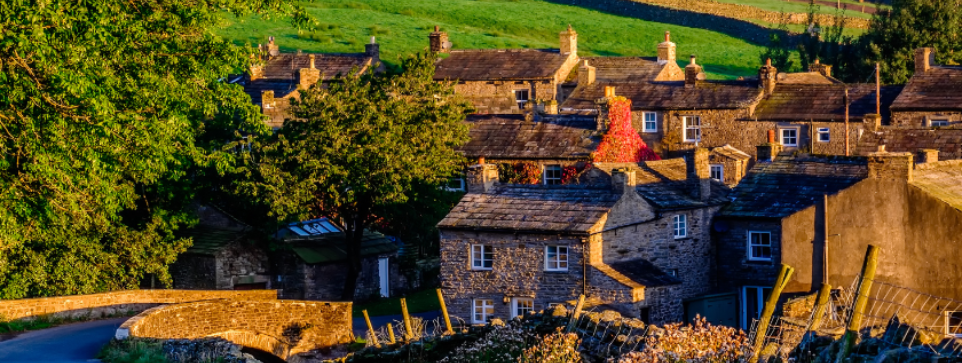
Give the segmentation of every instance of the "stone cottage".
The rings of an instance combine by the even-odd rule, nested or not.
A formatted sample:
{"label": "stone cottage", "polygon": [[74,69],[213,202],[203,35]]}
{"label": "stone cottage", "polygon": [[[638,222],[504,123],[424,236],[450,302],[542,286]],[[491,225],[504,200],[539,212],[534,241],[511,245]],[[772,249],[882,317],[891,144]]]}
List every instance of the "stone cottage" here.
{"label": "stone cottage", "polygon": [[581,294],[587,295],[590,301],[654,323],[681,321],[684,317],[683,299],[708,292],[712,252],[708,227],[714,214],[726,200],[728,189],[723,184],[711,181],[708,174],[708,151],[696,148],[687,158],[637,163],[598,163],[575,185],[518,185],[498,182],[497,167],[491,164],[480,164],[469,167],[469,190],[459,203],[438,225],[441,237],[441,278],[450,313],[470,323],[482,323],[493,317],[508,318],[560,304],[569,304]]}
{"label": "stone cottage", "polygon": [[370,43],[365,45],[364,53],[338,54],[311,54],[298,52],[294,53],[282,53],[278,44],[275,43],[274,37],[269,37],[269,44],[259,45],[260,54],[244,75],[230,77],[229,83],[242,85],[255,104],[259,105],[267,120],[268,125],[276,129],[282,126],[285,118],[290,116],[287,112],[290,105],[290,98],[300,98],[299,89],[306,89],[320,82],[327,82],[340,75],[344,76],[356,69],[359,73],[383,70],[380,60],[380,48],[373,36]]}
{"label": "stone cottage", "polygon": [[962,129],[952,128],[906,128],[884,127],[876,132],[867,132],[860,138],[855,154],[866,156],[877,151],[880,146],[884,146],[889,152],[907,152],[916,154],[916,160],[923,161],[937,161],[941,159],[949,160],[962,159]]}
{"label": "stone cottage", "polygon": [[249,226],[241,222],[215,206],[207,205],[198,205],[195,210],[200,221],[198,225],[182,234],[183,237],[190,237],[193,241],[192,247],[179,256],[169,269],[173,282],[173,288],[182,289],[219,289],[238,290],[271,288],[268,255],[267,239],[259,235]]}
{"label": "stone cottage", "polygon": [[475,106],[477,113],[488,114],[520,114],[528,103],[538,100],[561,103],[564,99],[560,88],[579,61],[577,47],[577,34],[570,26],[559,35],[560,49],[507,49],[485,50],[453,50],[448,39],[448,35],[437,27],[429,37],[431,51],[438,53],[448,53],[446,57],[439,59],[436,64],[435,79],[439,81],[455,81],[455,92],[466,97]]}
{"label": "stone cottage", "polygon": [[915,73],[891,107],[892,116],[892,126],[899,128],[962,128],[962,94],[958,91],[962,85],[962,67],[936,65],[934,61],[935,55],[935,48],[920,48],[915,51]]}

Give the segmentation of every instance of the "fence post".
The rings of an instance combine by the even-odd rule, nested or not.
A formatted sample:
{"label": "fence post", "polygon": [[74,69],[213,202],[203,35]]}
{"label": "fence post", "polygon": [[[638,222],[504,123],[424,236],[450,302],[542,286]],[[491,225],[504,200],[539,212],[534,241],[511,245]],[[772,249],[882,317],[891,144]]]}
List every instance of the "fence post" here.
{"label": "fence post", "polygon": [[585,299],[585,295],[580,295],[578,302],[566,328],[566,332],[571,332],[574,328],[576,324],[578,318],[579,318],[582,311]]}
{"label": "fence post", "polygon": [[380,348],[380,345],[377,338],[376,333],[374,329],[368,314],[367,310],[362,310],[362,313],[365,319],[367,326],[369,330],[371,339],[373,343],[376,348]]}
{"label": "fence post", "polygon": [[830,299],[831,291],[831,285],[827,283],[824,283],[818,293],[816,304],[812,321],[808,330],[809,332],[813,332],[820,328],[821,322]]}
{"label": "fence post", "polygon": [[791,266],[785,264],[781,264],[780,272],[769,297],[764,306],[757,328],[755,335],[755,341],[753,347],[753,355],[749,362],[756,363],[764,347],[764,343],[768,328],[773,315],[781,293],[784,288],[793,274],[794,270]]}
{"label": "fence post", "polygon": [[858,336],[858,330],[860,329],[863,315],[868,302],[868,298],[875,276],[878,260],[879,248],[873,245],[869,245],[865,257],[858,285],[856,298],[847,329],[842,339],[842,343],[837,360],[837,362],[844,362],[846,358],[850,353]]}
{"label": "fence post", "polygon": [[442,290],[438,287],[437,293],[444,320],[448,334],[453,334],[453,330],[446,306],[443,296]]}
{"label": "fence post", "polygon": [[390,344],[392,345],[396,344],[396,340],[395,335],[393,329],[393,327],[391,323],[387,323],[386,326],[388,330],[389,334]]}
{"label": "fence post", "polygon": [[405,328],[405,340],[409,341],[413,340],[413,332],[411,324],[411,318],[408,312],[407,306],[405,298],[400,298],[400,302],[402,310],[402,314],[404,322]]}

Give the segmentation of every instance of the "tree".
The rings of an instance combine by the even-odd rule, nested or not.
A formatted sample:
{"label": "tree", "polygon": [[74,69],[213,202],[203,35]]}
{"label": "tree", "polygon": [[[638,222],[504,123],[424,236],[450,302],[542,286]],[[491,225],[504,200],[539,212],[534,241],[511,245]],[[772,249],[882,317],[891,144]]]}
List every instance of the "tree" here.
{"label": "tree", "polygon": [[760,55],[760,64],[765,64],[767,59],[771,59],[773,66],[782,72],[792,72],[795,68],[795,62],[792,58],[792,52],[791,48],[784,38],[788,33],[789,35],[787,17],[783,13],[783,19],[781,20],[777,29],[769,34],[769,43]]}
{"label": "tree", "polygon": [[962,0],[893,0],[891,10],[881,10],[873,17],[869,30],[862,36],[861,45],[865,67],[872,69],[875,62],[881,63],[882,69],[881,77],[885,83],[905,83],[914,74],[914,50],[921,47],[934,47],[936,51],[936,62],[943,64],[955,65],[962,63],[962,39],[960,39],[960,27],[962,27]]}
{"label": "tree", "polygon": [[0,299],[84,293],[135,287],[147,273],[169,282],[166,266],[191,244],[173,233],[192,222],[186,208],[196,187],[194,181],[216,165],[228,169],[233,156],[220,151],[228,140],[212,138],[211,130],[264,131],[258,111],[239,87],[219,81],[226,75],[248,65],[250,53],[211,34],[223,11],[239,14],[280,10],[293,14],[299,23],[308,19],[281,0],[112,0],[44,2],[9,0],[0,4]]}
{"label": "tree", "polygon": [[842,10],[837,9],[831,24],[823,24],[816,21],[816,15],[818,8],[813,1],[810,7],[808,18],[809,28],[800,35],[798,47],[799,58],[803,71],[807,71],[812,63],[819,59],[820,63],[833,66],[832,76],[847,82],[857,82],[864,81],[864,78],[874,67],[867,67],[865,62],[859,56],[858,40],[853,37],[844,35],[846,24],[846,17],[842,15]]}
{"label": "tree", "polygon": [[259,145],[254,154],[257,163],[251,166],[252,179],[239,184],[239,190],[267,202],[274,217],[284,220],[323,216],[328,217],[346,232],[345,247],[348,257],[347,277],[342,298],[352,301],[361,267],[360,247],[363,230],[374,225],[383,209],[410,200],[416,186],[426,184],[436,188],[461,169],[463,157],[453,149],[467,141],[467,126],[463,121],[472,110],[468,103],[454,94],[452,84],[433,81],[435,54],[419,54],[401,61],[401,74],[352,74],[338,78],[327,87],[313,87],[301,92],[301,101],[292,101],[291,112],[293,116],[277,134]]}

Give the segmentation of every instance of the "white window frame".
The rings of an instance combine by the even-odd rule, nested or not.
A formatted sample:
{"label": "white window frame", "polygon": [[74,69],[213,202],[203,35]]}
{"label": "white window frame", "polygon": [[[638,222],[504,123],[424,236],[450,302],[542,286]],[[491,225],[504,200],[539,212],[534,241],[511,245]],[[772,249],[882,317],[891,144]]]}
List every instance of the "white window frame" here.
{"label": "white window frame", "polygon": [[[515,100],[519,108],[523,110],[525,106],[530,100],[530,90],[524,89],[518,89],[512,91]],[[526,97],[520,98],[518,94],[522,94]]]}
{"label": "white window frame", "polygon": [[[772,233],[769,231],[751,231],[751,230],[747,232],[746,240],[747,250],[747,257],[749,261],[760,261],[767,262],[773,260],[774,245],[772,242]],[[768,234],[768,239],[769,257],[767,258],[754,256],[752,247],[754,246],[752,242],[752,234]],[[760,244],[757,246],[765,246]]]}
{"label": "white window frame", "polygon": [[642,113],[643,133],[654,133],[658,131],[657,123],[658,115],[656,112],[649,112],[647,111]]}
{"label": "white window frame", "polygon": [[830,128],[818,128],[817,131],[818,137],[817,141],[821,143],[826,143],[831,141],[830,130]]}
{"label": "white window frame", "polygon": [[944,127],[949,126],[950,120],[946,118],[939,118],[937,119],[930,119],[929,122],[929,126],[932,127]]}
{"label": "white window frame", "polygon": [[[569,261],[569,250],[568,246],[545,246],[545,266],[544,264],[545,271],[568,271]],[[551,258],[551,249],[555,249],[555,257],[553,262]],[[563,262],[564,267],[561,266]]]}
{"label": "white window frame", "polygon": [[[542,166],[542,177],[544,185],[561,185],[563,178],[563,166],[556,164],[550,164]],[[557,171],[558,174],[557,177],[549,177],[549,169],[552,171]],[[548,181],[556,181],[556,183],[551,183]]]}
{"label": "white window frame", "polygon": [[962,316],[960,316],[960,319],[955,327],[957,332],[953,333],[953,331],[951,324],[950,326],[952,314],[955,313],[962,315],[962,311],[946,311],[944,319],[945,319],[944,330],[945,335],[951,337],[962,338]]}
{"label": "white window frame", "polygon": [[[681,116],[683,124],[683,140],[686,142],[700,142],[702,134],[701,131],[701,127],[700,116],[690,116]],[[688,131],[693,129],[696,134],[694,138],[689,138]],[[696,121],[690,125],[690,121]]]}
{"label": "white window frame", "polygon": [[674,239],[678,239],[687,238],[688,234],[687,215],[683,214],[679,214],[672,217],[672,221],[673,233]]}
{"label": "white window frame", "polygon": [[[779,128],[779,139],[782,145],[788,147],[798,147],[800,139],[800,135],[799,128]],[[786,131],[794,131],[794,143],[787,143],[786,140],[786,134],[785,136]]]}
{"label": "white window frame", "polygon": [[[724,182],[724,165],[722,164],[711,164],[709,165],[710,171],[710,177],[720,182]],[[713,176],[717,170],[718,178],[716,178]]]}
{"label": "white window frame", "polygon": [[[466,191],[466,181],[464,175],[460,176],[449,179],[447,183],[443,186],[443,190],[455,192],[462,192]],[[460,187],[451,187],[451,183],[456,180],[460,183]]]}
{"label": "white window frame", "polygon": [[[530,312],[534,312],[534,300],[531,298],[512,298],[511,313],[511,318],[513,318],[526,315]],[[522,310],[521,304],[523,303],[528,306]]]}
{"label": "white window frame", "polygon": [[486,324],[488,318],[494,315],[494,301],[490,299],[472,299],[472,324]]}
{"label": "white window frame", "polygon": [[[493,249],[490,245],[477,244],[473,244],[470,251],[471,257],[471,269],[481,271],[492,270],[493,266]],[[486,261],[488,266],[484,266]]]}
{"label": "white window frame", "polygon": [[748,314],[747,293],[748,289],[757,289],[763,293],[755,296],[757,305],[759,308],[759,314],[764,309],[765,301],[765,294],[766,290],[771,293],[772,288],[763,286],[742,286],[740,293],[741,301],[741,317],[742,329],[750,329],[751,319],[756,319],[759,317],[749,317]]}

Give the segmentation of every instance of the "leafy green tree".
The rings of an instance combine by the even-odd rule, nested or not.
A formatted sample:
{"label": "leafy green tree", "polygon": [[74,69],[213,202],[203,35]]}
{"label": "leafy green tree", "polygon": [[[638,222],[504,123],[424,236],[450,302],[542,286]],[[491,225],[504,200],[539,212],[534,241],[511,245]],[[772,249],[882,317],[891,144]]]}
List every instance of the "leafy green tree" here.
{"label": "leafy green tree", "polygon": [[795,61],[792,57],[792,49],[786,40],[784,35],[789,34],[787,19],[782,19],[779,24],[777,31],[772,31],[769,35],[769,42],[766,46],[765,50],[760,55],[760,64],[765,64],[767,59],[771,59],[773,66],[777,68],[780,72],[791,72],[795,70]]}
{"label": "leafy green tree", "polygon": [[468,103],[454,94],[453,85],[433,81],[434,54],[420,54],[401,61],[402,74],[354,74],[339,78],[328,87],[314,87],[301,93],[301,101],[292,101],[293,116],[278,133],[255,148],[252,180],[240,183],[239,190],[267,202],[274,217],[284,220],[326,216],[346,231],[345,249],[348,255],[347,278],[342,296],[346,300],[353,300],[361,264],[360,246],[363,230],[374,226],[386,209],[411,200],[417,186],[425,184],[437,188],[462,167],[464,158],[453,149],[467,141],[467,126],[463,121],[472,110]]}
{"label": "leafy green tree", "polygon": [[934,47],[936,51],[936,62],[943,64],[955,65],[962,63],[962,40],[959,35],[962,30],[962,0],[893,0],[891,10],[879,11],[873,18],[870,29],[861,37],[864,67],[872,69],[875,62],[881,63],[883,81],[887,83],[906,83],[914,71],[914,50],[921,47]]}
{"label": "leafy green tree", "polygon": [[132,0],[52,1],[5,0],[0,5],[0,299],[84,293],[135,287],[146,274],[153,274],[168,284],[167,267],[191,242],[174,236],[176,230],[192,223],[187,207],[199,182],[209,170],[227,171],[236,156],[220,151],[236,136],[232,130],[265,131],[257,109],[239,87],[220,80],[251,63],[251,52],[212,35],[222,13],[281,12],[293,14],[296,22],[308,22],[303,12],[280,0]]}
{"label": "leafy green tree", "polygon": [[824,24],[817,22],[815,16],[819,7],[812,2],[808,16],[810,26],[804,33],[800,34],[799,43],[797,47],[802,70],[807,71],[812,63],[818,60],[823,64],[831,65],[833,70],[832,75],[837,78],[847,82],[864,82],[864,76],[874,68],[866,69],[865,62],[860,58],[857,43],[858,39],[843,34],[846,26],[846,18],[838,9],[831,24]]}

